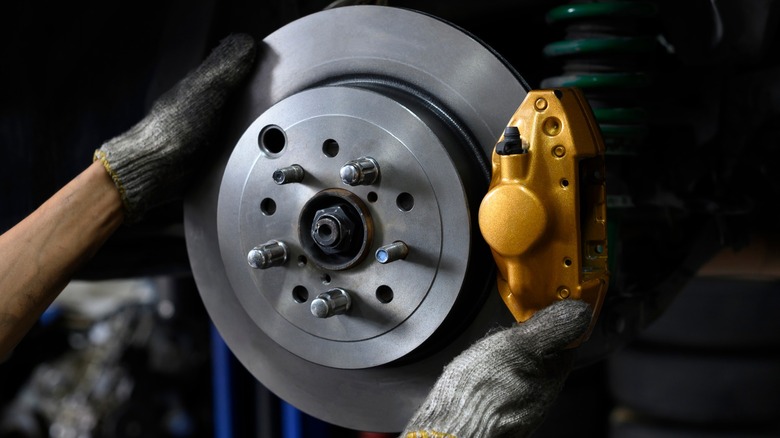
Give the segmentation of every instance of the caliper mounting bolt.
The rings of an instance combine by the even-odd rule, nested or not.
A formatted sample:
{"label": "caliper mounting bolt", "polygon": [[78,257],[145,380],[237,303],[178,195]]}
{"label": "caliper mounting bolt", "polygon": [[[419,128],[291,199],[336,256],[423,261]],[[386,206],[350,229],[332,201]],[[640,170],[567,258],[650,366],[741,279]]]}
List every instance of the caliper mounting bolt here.
{"label": "caliper mounting bolt", "polygon": [[279,266],[285,263],[288,257],[288,248],[286,244],[280,241],[273,240],[264,244],[257,246],[250,250],[247,256],[248,263],[252,268],[259,269],[266,269],[275,266]]}
{"label": "caliper mounting bolt", "polygon": [[351,298],[348,292],[341,288],[333,288],[317,296],[312,302],[310,307],[313,315],[319,318],[328,318],[336,315],[343,314],[349,310],[351,306]]}
{"label": "caliper mounting bolt", "polygon": [[370,185],[378,181],[380,174],[379,166],[376,160],[370,157],[363,157],[347,162],[340,170],[340,175],[342,182],[351,186],[366,185]]}

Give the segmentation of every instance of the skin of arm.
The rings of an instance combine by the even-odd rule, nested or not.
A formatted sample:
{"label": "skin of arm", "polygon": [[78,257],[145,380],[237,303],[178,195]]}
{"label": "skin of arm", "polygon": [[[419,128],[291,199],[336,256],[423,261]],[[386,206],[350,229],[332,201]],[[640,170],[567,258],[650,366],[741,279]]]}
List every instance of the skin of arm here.
{"label": "skin of arm", "polygon": [[0,361],[12,350],[66,285],[74,273],[90,259],[120,225],[140,219],[148,209],[171,200],[186,187],[185,180],[191,176],[200,156],[197,152],[207,146],[210,133],[217,124],[218,116],[232,90],[239,86],[253,68],[256,45],[254,38],[246,34],[232,34],[223,39],[205,60],[174,87],[157,99],[147,116],[123,134],[107,141],[95,153],[96,161],[21,222],[0,237]]}
{"label": "skin of arm", "polygon": [[0,236],[0,255],[3,262],[0,266],[0,361],[7,356],[66,285],[77,269],[90,259],[116,229],[123,223],[124,217],[123,205],[116,187],[100,162],[95,162],[61,189],[21,222]]}

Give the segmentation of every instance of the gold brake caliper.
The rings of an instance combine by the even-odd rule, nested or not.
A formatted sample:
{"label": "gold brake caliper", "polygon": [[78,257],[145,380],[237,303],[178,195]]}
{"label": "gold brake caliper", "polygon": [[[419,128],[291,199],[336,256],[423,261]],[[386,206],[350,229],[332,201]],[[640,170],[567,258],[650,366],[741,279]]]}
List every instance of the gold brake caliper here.
{"label": "gold brake caliper", "polygon": [[591,111],[583,95],[576,89],[532,90],[514,114],[492,155],[492,178],[489,190],[480,207],[479,222],[483,236],[491,248],[498,267],[498,288],[506,305],[518,322],[524,322],[536,312],[558,300],[581,299],[589,303],[594,312],[594,323],[604,299],[608,282],[604,155],[604,146]]}

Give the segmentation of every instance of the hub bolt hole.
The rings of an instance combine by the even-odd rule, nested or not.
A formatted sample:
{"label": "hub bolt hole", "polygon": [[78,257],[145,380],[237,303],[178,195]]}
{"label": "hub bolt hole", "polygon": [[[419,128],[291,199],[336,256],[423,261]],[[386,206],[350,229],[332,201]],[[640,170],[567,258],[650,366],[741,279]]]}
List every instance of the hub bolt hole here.
{"label": "hub bolt hole", "polygon": [[407,212],[412,210],[414,206],[414,197],[410,194],[406,192],[402,192],[404,193],[399,194],[396,200],[396,204],[400,210]]}
{"label": "hub bolt hole", "polygon": [[385,285],[380,285],[376,290],[376,297],[381,303],[385,304],[389,303],[393,300],[394,296],[394,292],[389,286]]}
{"label": "hub bolt hole", "polygon": [[339,146],[338,142],[332,139],[328,139],[323,143],[322,150],[323,154],[327,156],[332,158],[337,156],[339,152]]}
{"label": "hub bolt hole", "polygon": [[266,198],[261,201],[260,207],[261,211],[264,215],[269,216],[275,214],[277,206],[274,200],[270,198]]}
{"label": "hub bolt hole", "polygon": [[273,125],[268,125],[262,129],[259,135],[258,140],[260,147],[268,153],[273,155],[278,154],[285,148],[287,139],[284,131],[279,126]]}
{"label": "hub bolt hole", "polygon": [[309,295],[308,291],[304,286],[300,286],[300,285],[293,288],[292,295],[295,302],[300,303],[304,303],[308,301]]}

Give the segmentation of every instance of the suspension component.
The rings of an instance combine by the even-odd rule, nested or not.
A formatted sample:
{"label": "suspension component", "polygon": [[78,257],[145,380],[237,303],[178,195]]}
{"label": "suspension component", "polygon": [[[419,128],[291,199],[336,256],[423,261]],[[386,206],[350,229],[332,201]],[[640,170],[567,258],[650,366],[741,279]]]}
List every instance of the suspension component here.
{"label": "suspension component", "polygon": [[537,311],[560,299],[580,299],[589,303],[594,310],[594,321],[604,300],[608,281],[605,188],[604,177],[604,147],[591,112],[582,94],[576,89],[531,91],[512,117],[493,154],[493,175],[489,191],[480,205],[479,223],[483,236],[491,248],[498,267],[498,289],[504,301],[518,322],[526,321]]}
{"label": "suspension component", "polygon": [[642,94],[653,82],[652,66],[653,54],[659,46],[652,32],[652,20],[657,14],[658,8],[652,1],[579,2],[563,5],[548,11],[547,22],[566,25],[566,34],[563,40],[548,44],[543,50],[546,57],[563,60],[563,75],[544,79],[541,84],[543,88],[566,87],[578,87],[584,91],[603,134],[607,155],[635,155],[647,133],[647,114],[642,102]]}

